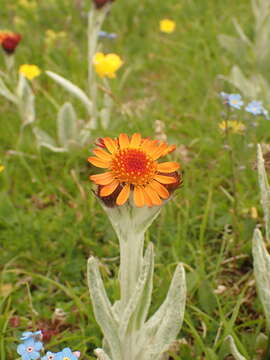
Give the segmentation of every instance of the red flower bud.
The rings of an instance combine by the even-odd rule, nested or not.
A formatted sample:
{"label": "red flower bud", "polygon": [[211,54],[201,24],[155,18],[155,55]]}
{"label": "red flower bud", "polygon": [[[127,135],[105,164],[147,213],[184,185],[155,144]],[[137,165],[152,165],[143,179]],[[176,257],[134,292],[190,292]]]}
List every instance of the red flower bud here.
{"label": "red flower bud", "polygon": [[101,8],[108,3],[113,1],[115,0],[93,0],[95,4],[98,9]]}
{"label": "red flower bud", "polygon": [[180,171],[180,173],[176,171],[177,172],[169,173],[160,173],[160,175],[164,175],[166,176],[173,177],[175,178],[175,182],[171,184],[165,184],[162,186],[166,187],[170,194],[171,194],[178,188],[182,185],[183,181],[182,173]]}
{"label": "red flower bud", "polygon": [[20,34],[12,33],[7,33],[7,34],[1,37],[1,44],[4,51],[8,54],[13,54],[17,46],[21,40],[21,38],[22,38]]}

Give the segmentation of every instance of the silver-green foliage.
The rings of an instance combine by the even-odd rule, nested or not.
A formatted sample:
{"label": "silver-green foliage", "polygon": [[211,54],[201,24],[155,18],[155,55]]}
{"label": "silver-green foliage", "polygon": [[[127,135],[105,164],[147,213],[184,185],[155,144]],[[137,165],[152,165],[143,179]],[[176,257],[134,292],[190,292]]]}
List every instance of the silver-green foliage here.
{"label": "silver-green foliage", "polygon": [[67,152],[77,147],[78,148],[84,146],[90,137],[90,129],[83,122],[78,119],[72,104],[67,102],[59,109],[57,119],[57,138],[55,139],[49,135],[49,134],[37,127],[33,129],[39,147],[45,147],[55,152]]}
{"label": "silver-green foliage", "polygon": [[[233,23],[238,36],[239,37],[228,36],[230,35],[220,34],[218,38],[221,45],[234,56],[238,63],[253,69],[253,73],[247,76],[240,66],[234,65],[229,75],[225,77],[221,76],[228,81],[239,90],[248,98],[254,99],[259,98],[269,104],[270,94],[270,85],[265,75],[268,74],[269,67],[270,53],[269,39],[270,37],[270,2],[267,0],[251,0],[251,4],[254,17],[253,39],[248,37],[236,19],[233,19]],[[244,65],[243,60],[247,62]]]}
{"label": "silver-green foliage", "polygon": [[147,320],[147,315],[150,307],[153,284],[154,258],[153,246],[151,242],[143,255],[143,241],[145,231],[160,211],[159,207],[136,209],[130,202],[123,206],[112,208],[105,208],[118,236],[120,244],[120,270],[119,275],[121,298],[113,304],[109,300],[104,287],[98,267],[98,261],[92,257],[88,260],[88,285],[96,319],[104,335],[103,349],[96,349],[95,353],[100,360],[161,360],[164,353],[175,339],[181,327],[184,315],[186,295],[185,273],[181,263],[177,266],[166,298],[160,308]]}
{"label": "silver-green foliage", "polygon": [[[270,256],[266,248],[261,231],[258,228],[254,230],[252,247],[254,271],[258,295],[263,307],[266,319],[266,322],[268,333],[270,329]],[[270,190],[266,172],[265,169],[263,156],[261,146],[258,144],[257,155],[258,179],[260,190],[260,195],[261,203],[264,212],[265,230],[266,237],[269,243],[270,212],[269,214],[270,206]],[[230,335],[229,338],[231,351],[236,360],[245,360],[245,358],[239,353],[232,337]],[[265,348],[267,339],[264,334],[258,334],[256,347]]]}

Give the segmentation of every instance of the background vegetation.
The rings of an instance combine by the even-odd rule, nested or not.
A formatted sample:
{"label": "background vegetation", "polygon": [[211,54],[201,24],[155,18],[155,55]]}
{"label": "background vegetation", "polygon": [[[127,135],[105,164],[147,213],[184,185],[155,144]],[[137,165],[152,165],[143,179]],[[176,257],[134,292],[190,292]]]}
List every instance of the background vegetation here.
{"label": "background vegetation", "polygon": [[[211,0],[162,1],[158,0],[116,0],[103,29],[118,35],[116,40],[102,39],[103,52],[115,52],[124,59],[125,64],[111,83],[115,99],[115,107],[109,129],[93,131],[92,141],[101,136],[117,136],[119,132],[140,132],[145,136],[155,135],[155,119],[164,122],[168,142],[178,145],[173,158],[181,162],[184,174],[184,184],[165,207],[148,234],[148,239],[154,242],[156,255],[154,302],[153,310],[164,299],[176,262],[183,261],[187,271],[188,299],[184,325],[179,337],[182,343],[180,354],[172,353],[171,359],[223,359],[229,353],[224,338],[229,334],[235,334],[239,348],[246,356],[254,353],[256,336],[266,328],[261,306],[257,298],[252,270],[251,241],[253,228],[263,220],[258,198],[257,175],[253,165],[255,158],[256,142],[269,142],[269,122],[261,117],[245,136],[236,134],[231,137],[231,145],[234,150],[234,168],[222,133],[217,126],[226,110],[218,95],[220,91],[233,92],[220,78],[220,74],[227,75],[233,63],[230,55],[220,47],[217,36],[222,33],[234,35],[232,18],[236,17],[247,33],[252,35],[252,12],[246,0],[231,1]],[[118,297],[117,271],[119,250],[115,235],[106,216],[93,197],[88,176],[95,171],[87,162],[93,143],[67,154],[53,153],[45,149],[38,151],[30,129],[26,129],[23,143],[18,148],[19,120],[15,107],[0,97],[0,159],[5,168],[0,177],[0,360],[14,359],[17,337],[27,328],[46,329],[51,350],[65,344],[82,351],[82,359],[93,359],[93,349],[101,344],[101,334],[93,316],[86,281],[86,261],[91,253],[100,258],[103,275],[112,300]],[[53,0],[37,0],[37,6],[30,6],[34,1],[16,1],[2,0],[0,19],[1,28],[21,32],[23,39],[16,52],[16,64],[32,63],[38,65],[43,71],[50,70],[65,76],[84,89],[87,85],[87,15],[91,1]],[[36,106],[38,125],[52,135],[56,132],[56,108],[68,100],[72,102],[81,118],[86,118],[85,110],[59,86],[43,73],[33,84],[37,102]],[[171,17],[177,24],[176,31],[168,36],[159,32],[159,20]],[[64,31],[66,35],[51,45],[45,41],[48,28],[57,32]],[[248,121],[242,111],[235,112],[238,121]],[[63,318],[54,314],[57,307],[67,313]],[[0,68],[4,70],[4,58],[0,56]],[[237,186],[232,185],[233,171]]]}

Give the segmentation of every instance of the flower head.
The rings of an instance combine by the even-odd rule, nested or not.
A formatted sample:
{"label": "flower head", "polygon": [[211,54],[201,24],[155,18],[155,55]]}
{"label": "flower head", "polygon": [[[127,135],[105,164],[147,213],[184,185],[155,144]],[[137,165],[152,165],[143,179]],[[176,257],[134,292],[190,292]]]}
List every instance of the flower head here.
{"label": "flower head", "polygon": [[175,188],[181,183],[181,176],[176,172],[181,166],[176,162],[168,162],[158,163],[157,160],[162,157],[175,150],[175,146],[170,146],[163,142],[154,141],[147,138],[142,138],[140,134],[136,133],[129,138],[126,134],[120,134],[117,139],[112,139],[108,137],[99,140],[98,148],[92,150],[96,157],[89,157],[88,160],[91,164],[101,168],[108,169],[106,173],[90,176],[91,180],[98,185],[98,196],[103,200],[106,205],[111,206],[117,205],[120,206],[126,203],[132,193],[135,205],[138,207],[158,205],[162,205],[162,199],[169,199],[171,189],[167,188],[172,185],[176,185]]}
{"label": "flower head", "polygon": [[49,351],[48,351],[45,356],[42,357],[41,360],[55,360],[56,358],[57,353],[53,353]]}
{"label": "flower head", "polygon": [[160,31],[166,33],[170,33],[174,32],[176,27],[176,23],[173,21],[169,19],[164,19],[160,21]]}
{"label": "flower head", "polygon": [[117,38],[117,34],[115,33],[109,33],[105,31],[99,31],[99,33],[98,34],[100,38],[107,38],[112,40],[116,38]]}
{"label": "flower head", "polygon": [[238,109],[240,109],[244,103],[240,94],[229,94],[222,92],[221,91],[220,96],[224,99],[224,103],[230,106],[231,107]]}
{"label": "flower head", "polygon": [[123,62],[119,56],[113,53],[105,55],[105,54],[99,52],[95,54],[93,61],[94,66],[96,71],[100,77],[102,77],[115,78],[117,70],[123,65]]}
{"label": "flower head", "polygon": [[27,331],[28,332],[23,332],[21,337],[20,340],[25,341],[30,339],[34,339],[36,341],[42,340],[42,332],[43,331],[39,330],[35,332]]}
{"label": "flower head", "polygon": [[29,80],[31,80],[40,75],[41,73],[41,71],[39,67],[35,65],[23,64],[25,65],[21,65],[19,69],[19,73],[21,74]]}
{"label": "flower head", "polygon": [[256,100],[252,101],[246,106],[245,110],[250,113],[254,115],[268,115],[266,108],[265,110],[264,108],[261,101],[254,101]]}
{"label": "flower head", "polygon": [[17,348],[17,352],[20,356],[21,355],[22,360],[35,360],[39,358],[40,356],[40,352],[43,347],[43,346],[42,342],[38,341],[34,341],[36,340],[32,337],[30,337],[25,340],[23,344],[20,344]]}
{"label": "flower head", "polygon": [[115,1],[113,0],[93,0],[94,3],[96,7],[97,8],[99,9],[106,5],[106,4]]}
{"label": "flower head", "polygon": [[70,348],[64,348],[62,351],[55,354],[54,360],[78,360],[78,359],[80,356],[80,352],[78,351],[72,352]]}
{"label": "flower head", "polygon": [[244,124],[238,121],[234,120],[228,120],[227,122],[225,121],[221,121],[223,122],[219,123],[219,127],[222,132],[229,131],[233,132],[231,133],[236,133],[240,134],[243,133],[246,128]]}
{"label": "flower head", "polygon": [[5,167],[2,165],[0,165],[0,174],[3,170],[4,172]]}
{"label": "flower head", "polygon": [[0,44],[1,44],[3,49],[8,55],[13,54],[15,50],[22,38],[20,34],[5,31],[1,31],[0,34]]}

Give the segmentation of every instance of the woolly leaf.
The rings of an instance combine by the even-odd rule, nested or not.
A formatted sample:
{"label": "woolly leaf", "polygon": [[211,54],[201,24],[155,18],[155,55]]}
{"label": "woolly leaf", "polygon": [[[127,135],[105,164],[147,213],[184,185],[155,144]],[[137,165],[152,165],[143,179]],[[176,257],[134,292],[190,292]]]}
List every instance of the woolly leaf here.
{"label": "woolly leaf", "polygon": [[58,113],[57,123],[58,127],[58,136],[60,145],[65,148],[68,149],[72,142],[76,144],[77,136],[77,117],[74,109],[72,105],[68,102],[66,102],[60,109]]}
{"label": "woolly leaf", "polygon": [[111,359],[102,349],[98,348],[94,350],[95,355],[96,355],[99,360],[111,360]]}
{"label": "woolly leaf", "polygon": [[37,127],[36,126],[33,130],[34,133],[36,138],[37,143],[39,147],[45,147],[49,149],[54,152],[64,152],[67,151],[63,148],[61,148],[57,147],[56,143],[52,137],[48,135],[45,131],[42,130]]}
{"label": "woolly leaf", "polygon": [[246,358],[245,357],[241,355],[236,346],[234,340],[232,336],[228,336],[227,339],[229,340],[230,348],[231,352],[235,359],[236,360],[246,360]]}
{"label": "woolly leaf", "polygon": [[262,152],[261,147],[262,146],[258,145],[257,150],[257,157],[258,177],[260,189],[260,194],[261,204],[263,208],[264,214],[264,219],[266,231],[266,237],[269,243],[270,239],[270,190],[267,175],[265,169],[263,156]]}
{"label": "woolly leaf", "polygon": [[168,349],[170,345],[175,339],[178,333],[181,328],[184,316],[186,297],[186,291],[185,274],[183,266],[179,264],[176,269],[168,292],[165,300],[159,309],[147,322],[141,332],[139,344],[139,354],[143,360],[157,360],[161,359],[163,353]]}
{"label": "woolly leaf", "polygon": [[88,269],[87,273],[88,281],[88,285],[93,306],[95,317],[109,345],[111,354],[113,359],[121,359],[121,348],[120,341],[118,335],[118,324],[113,312],[111,304],[107,296],[101,276],[98,267],[98,262],[94,257],[90,257],[88,261]]}
{"label": "woolly leaf", "polygon": [[267,251],[263,241],[262,235],[259,229],[255,229],[253,239],[253,246],[252,250],[254,261],[254,273],[259,296],[261,302],[263,306],[266,318],[266,322],[268,330],[270,330],[270,256]]}
{"label": "woolly leaf", "polygon": [[87,110],[90,115],[92,114],[92,103],[84,91],[79,88],[79,87],[63,77],[55,73],[50,71],[46,71],[46,74],[58,83],[66,90],[74,96],[76,97],[83,103]]}
{"label": "woolly leaf", "polygon": [[13,94],[11,92],[7,87],[3,81],[4,80],[0,79],[0,95],[4,96],[7,99],[13,103],[17,104],[18,102],[18,98]]}

